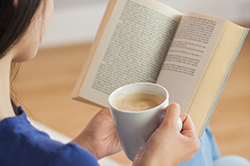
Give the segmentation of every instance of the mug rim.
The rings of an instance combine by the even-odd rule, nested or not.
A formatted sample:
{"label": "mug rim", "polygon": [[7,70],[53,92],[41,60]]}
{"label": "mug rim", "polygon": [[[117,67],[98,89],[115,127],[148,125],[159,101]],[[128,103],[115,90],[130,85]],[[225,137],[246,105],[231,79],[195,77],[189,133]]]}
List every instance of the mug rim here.
{"label": "mug rim", "polygon": [[[169,93],[166,88],[165,88],[161,85],[156,83],[144,82],[136,82],[138,83],[133,83],[127,84],[118,88],[111,93],[108,98],[108,102],[111,107],[115,108],[115,110],[120,112],[127,113],[137,114],[142,113],[149,112],[153,110],[153,109],[157,109],[159,107],[167,101],[169,100]],[[110,98],[112,97],[114,93],[128,86],[131,86],[136,84],[143,84],[156,86],[161,88],[166,92],[166,96],[165,96],[166,98],[162,103],[157,106],[150,109],[139,111],[127,111],[121,110],[113,106],[110,100],[111,100]]]}

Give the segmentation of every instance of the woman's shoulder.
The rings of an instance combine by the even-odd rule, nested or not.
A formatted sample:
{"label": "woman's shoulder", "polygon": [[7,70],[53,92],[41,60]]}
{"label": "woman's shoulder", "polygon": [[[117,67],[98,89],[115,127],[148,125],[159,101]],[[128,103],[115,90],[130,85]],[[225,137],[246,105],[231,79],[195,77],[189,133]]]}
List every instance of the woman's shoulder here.
{"label": "woman's shoulder", "polygon": [[69,166],[67,165],[76,166],[82,165],[87,166],[98,166],[98,163],[96,158],[91,153],[84,149],[80,147],[76,143],[72,142],[67,144],[60,149],[57,155],[53,161],[54,162],[51,162],[49,166]]}
{"label": "woman's shoulder", "polygon": [[45,138],[49,138],[49,135],[44,132],[38,130],[33,126],[31,124],[28,120],[25,111],[21,108],[23,107],[19,107],[18,110],[18,115],[14,117],[7,118],[1,121],[0,124],[0,139],[2,139],[2,141],[6,141],[6,142],[10,141],[14,142],[15,141],[27,141],[25,142],[31,141],[32,143],[32,141],[36,142],[38,140],[36,139]]}
{"label": "woman's shoulder", "polygon": [[24,165],[29,166],[34,165],[38,166],[49,165],[53,166],[60,165],[60,166],[67,165],[78,165],[83,164],[88,165],[89,162],[91,166],[92,165],[98,165],[95,157],[87,151],[79,146],[75,143],[64,144],[54,140],[50,139],[49,135],[44,132],[38,130],[30,124],[27,118],[25,111],[24,112],[20,106],[18,116],[12,118],[8,118],[0,122],[0,165]]}

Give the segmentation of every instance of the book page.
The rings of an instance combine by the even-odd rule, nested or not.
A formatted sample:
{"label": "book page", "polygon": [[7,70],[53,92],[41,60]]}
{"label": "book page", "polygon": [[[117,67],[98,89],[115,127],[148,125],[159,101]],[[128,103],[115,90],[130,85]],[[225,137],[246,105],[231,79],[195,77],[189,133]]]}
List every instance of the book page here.
{"label": "book page", "polygon": [[181,17],[181,13],[159,2],[152,0],[118,0],[115,7],[112,15],[105,30],[92,62],[85,80],[79,94],[88,100],[99,103],[104,106],[108,106],[107,97],[113,90],[126,84],[137,82],[155,82],[158,76],[167,53],[172,41]]}
{"label": "book page", "polygon": [[226,24],[226,20],[219,18],[196,13],[185,13],[182,18],[173,41],[166,58],[157,82],[165,87],[169,91],[170,97],[170,102],[176,102],[180,104],[182,109],[182,113],[186,112],[198,85],[200,81],[219,40],[222,34]]}

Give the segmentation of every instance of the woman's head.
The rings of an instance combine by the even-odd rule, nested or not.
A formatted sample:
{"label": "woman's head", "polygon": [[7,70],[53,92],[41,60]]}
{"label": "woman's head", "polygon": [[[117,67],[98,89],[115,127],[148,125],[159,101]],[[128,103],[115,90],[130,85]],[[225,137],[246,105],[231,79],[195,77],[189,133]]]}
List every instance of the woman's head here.
{"label": "woman's head", "polygon": [[[11,76],[14,79],[16,71],[15,62],[21,62],[29,60],[33,58],[36,53],[49,21],[53,11],[53,0],[0,0],[0,65],[1,69],[0,73],[4,73],[8,74],[9,73],[5,67],[7,63],[12,63],[11,68],[12,71]],[[15,95],[13,92],[13,88],[12,88],[11,96],[11,100],[14,111],[17,115],[17,108],[13,101],[14,100],[16,104]],[[0,79],[1,81],[4,79]]]}
{"label": "woman's head", "polygon": [[0,59],[6,55],[11,52],[12,60],[14,62],[20,62],[28,60],[33,58],[36,53],[41,40],[53,11],[53,0],[0,0]]}

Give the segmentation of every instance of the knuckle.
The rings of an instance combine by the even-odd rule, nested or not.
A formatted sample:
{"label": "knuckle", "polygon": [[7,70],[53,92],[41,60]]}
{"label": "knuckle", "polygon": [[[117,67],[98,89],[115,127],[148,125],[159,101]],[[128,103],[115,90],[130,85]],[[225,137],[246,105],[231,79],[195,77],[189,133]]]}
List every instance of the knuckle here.
{"label": "knuckle", "polygon": [[188,158],[188,160],[190,160],[194,157],[194,153],[192,156],[191,154]]}
{"label": "knuckle", "polygon": [[198,142],[196,142],[193,147],[193,149],[194,153],[198,151],[200,148],[200,143]]}

